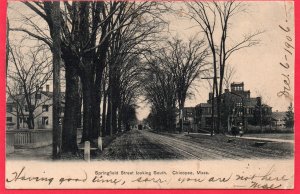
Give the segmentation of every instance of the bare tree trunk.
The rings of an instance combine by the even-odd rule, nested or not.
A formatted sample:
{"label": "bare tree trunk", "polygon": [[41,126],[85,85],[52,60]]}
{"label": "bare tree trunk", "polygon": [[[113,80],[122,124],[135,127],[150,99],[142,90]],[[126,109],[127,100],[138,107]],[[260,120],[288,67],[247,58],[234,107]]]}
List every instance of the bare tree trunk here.
{"label": "bare tree trunk", "polygon": [[20,115],[19,111],[19,107],[20,106],[16,105],[17,117],[16,115],[17,119],[17,129],[21,128],[20,127],[20,118],[19,120]]}
{"label": "bare tree trunk", "polygon": [[230,132],[231,130],[230,118],[230,114],[228,114],[227,119],[227,132]]}
{"label": "bare tree trunk", "polygon": [[105,81],[103,82],[104,94],[103,104],[102,115],[102,136],[103,136],[107,135],[106,130],[107,126],[105,125],[107,125],[106,118],[106,114],[107,98],[107,92],[105,90]]}
{"label": "bare tree trunk", "polygon": [[184,106],[182,102],[183,101],[182,98],[183,98],[182,95],[182,91],[180,91],[179,94],[178,102],[179,106],[180,114],[180,129],[179,131],[180,133],[183,132],[183,126],[184,128],[183,121],[184,121],[183,114],[183,110]]}
{"label": "bare tree trunk", "polygon": [[119,106],[118,111],[118,131],[121,132],[122,128],[122,110]]}
{"label": "bare tree trunk", "polygon": [[[100,136],[102,132],[101,133],[100,121],[100,117],[101,107],[100,109],[101,103],[101,87],[102,83],[101,82],[104,69],[101,67],[97,67],[99,68],[96,68],[96,78],[93,91],[94,91],[93,98],[93,104],[94,106],[92,110],[93,117],[92,118],[92,129],[91,134],[92,138],[98,138],[98,136]],[[100,64],[98,64],[98,66],[102,65]]]}
{"label": "bare tree trunk", "polygon": [[107,127],[108,133],[111,137],[113,134],[113,102],[114,104],[113,95],[113,81],[112,74],[113,76],[112,70],[113,72],[112,67],[109,67],[109,78],[108,85],[109,83],[108,96],[108,106],[106,127]]}
{"label": "bare tree trunk", "polygon": [[183,130],[183,119],[184,121],[183,116],[183,108],[180,104],[179,106],[180,112],[180,131],[178,132],[182,132]]}
{"label": "bare tree trunk", "polygon": [[72,67],[72,63],[68,64],[66,60],[65,61],[66,69],[65,73],[66,83],[66,89],[65,104],[64,117],[62,135],[62,152],[66,153],[67,152],[73,152],[73,153],[77,152],[78,148],[77,143],[77,112],[76,108],[78,108],[78,102],[80,98],[79,96],[78,89],[79,80],[77,74],[76,69]]}
{"label": "bare tree trunk", "polygon": [[77,128],[82,128],[82,97],[83,99],[82,94],[82,90],[80,85],[81,83],[79,79],[78,80],[78,88],[81,88],[79,89],[78,90],[78,103],[76,103],[77,105],[77,111],[76,109],[77,117]]}
{"label": "bare tree trunk", "polygon": [[[100,124],[101,100],[102,95],[101,92],[102,81],[105,82],[105,80],[103,79],[103,75],[106,64],[108,45],[109,47],[108,38],[99,49],[99,53],[100,57],[95,63],[94,65],[96,66],[95,71],[95,75],[96,77],[94,85],[94,94],[93,98],[94,102],[93,103],[95,106],[93,110],[93,131],[92,133],[94,138],[98,138],[97,137],[102,135],[102,132]],[[102,35],[101,39],[103,39],[103,35],[104,37],[106,33],[106,25],[102,30]],[[104,86],[103,91],[105,91],[105,84],[104,82],[103,88]]]}
{"label": "bare tree trunk", "polygon": [[6,29],[7,27],[6,34],[6,75],[7,77],[8,63],[9,49],[9,21],[7,17],[7,24]]}
{"label": "bare tree trunk", "polygon": [[93,107],[91,110],[91,127],[89,131],[89,135],[91,139],[97,139],[100,133],[99,131],[100,129],[100,108],[101,96],[101,92],[100,94],[95,90],[98,90],[98,87],[94,85],[93,84],[91,91],[91,103]]}
{"label": "bare tree trunk", "polygon": [[90,130],[91,131],[92,124],[91,120],[92,122],[92,94],[91,89],[92,91],[91,82],[88,80],[90,79],[84,79],[82,80],[83,94],[83,133],[81,142],[89,141],[93,140],[91,138]]}
{"label": "bare tree trunk", "polygon": [[29,113],[27,122],[29,130],[30,129],[34,129],[35,125],[34,127],[34,117],[33,110],[31,110],[30,106],[29,108]]}
{"label": "bare tree trunk", "polygon": [[113,134],[116,134],[117,132],[117,106],[115,102],[113,100],[112,102],[112,110],[111,114],[112,118],[112,122],[111,125],[112,123],[112,128]]}
{"label": "bare tree trunk", "polygon": [[218,133],[222,132],[223,134],[223,130],[221,128],[221,94],[219,94],[217,98],[217,133]]}
{"label": "bare tree trunk", "polygon": [[100,110],[101,112],[100,108],[101,98],[98,94],[94,94],[96,99],[93,100],[92,118],[92,130],[89,132],[91,132],[90,136],[94,139],[98,137],[99,135],[100,137]]}
{"label": "bare tree trunk", "polygon": [[51,16],[52,14],[53,26],[53,46],[52,50],[53,56],[53,152],[53,159],[55,159],[59,157],[61,150],[61,144],[60,140],[61,136],[60,131],[60,126],[59,122],[60,116],[60,75],[61,53],[61,43],[60,32],[61,28],[60,13],[60,2],[53,2],[52,7]]}
{"label": "bare tree trunk", "polygon": [[214,109],[215,111],[214,106],[215,108],[214,104],[215,105],[214,101],[215,89],[215,85],[213,82],[213,92],[211,101],[212,105],[211,120],[212,124],[211,122],[211,135],[212,137],[215,129],[215,128],[214,125],[215,127],[214,122]]}
{"label": "bare tree trunk", "polygon": [[[108,98],[108,103],[107,101],[108,108],[107,112],[106,125],[106,134],[111,136],[112,134],[112,113],[111,115],[112,109],[111,94],[109,93],[111,93],[109,90]],[[108,89],[110,90],[112,89]]]}
{"label": "bare tree trunk", "polygon": [[117,133],[117,117],[118,99],[118,89],[117,84],[118,82],[115,74],[115,70],[113,70],[112,72],[111,70],[111,75],[109,75],[113,78],[110,80],[113,80],[109,83],[111,87],[111,106],[111,123],[113,135]]}

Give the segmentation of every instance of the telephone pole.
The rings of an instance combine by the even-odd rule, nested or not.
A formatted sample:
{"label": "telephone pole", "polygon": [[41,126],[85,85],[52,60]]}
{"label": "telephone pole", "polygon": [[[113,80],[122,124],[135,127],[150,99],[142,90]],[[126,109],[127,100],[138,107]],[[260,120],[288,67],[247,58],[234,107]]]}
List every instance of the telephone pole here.
{"label": "telephone pole", "polygon": [[211,101],[212,99],[212,111],[211,115],[212,123],[211,136],[213,136],[214,129],[215,129],[214,114],[214,102],[215,86],[215,80],[218,79],[219,77],[205,77],[200,79],[205,79],[209,80],[212,79],[214,80],[213,83],[213,93]]}

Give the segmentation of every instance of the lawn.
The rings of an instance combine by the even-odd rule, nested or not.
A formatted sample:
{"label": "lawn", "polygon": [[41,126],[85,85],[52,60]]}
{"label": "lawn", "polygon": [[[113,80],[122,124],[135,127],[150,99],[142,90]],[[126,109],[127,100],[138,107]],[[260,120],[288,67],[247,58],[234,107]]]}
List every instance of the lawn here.
{"label": "lawn", "polygon": [[292,140],[294,139],[294,133],[259,133],[255,134],[246,134],[243,136],[247,137],[251,137],[264,138],[277,139]]}

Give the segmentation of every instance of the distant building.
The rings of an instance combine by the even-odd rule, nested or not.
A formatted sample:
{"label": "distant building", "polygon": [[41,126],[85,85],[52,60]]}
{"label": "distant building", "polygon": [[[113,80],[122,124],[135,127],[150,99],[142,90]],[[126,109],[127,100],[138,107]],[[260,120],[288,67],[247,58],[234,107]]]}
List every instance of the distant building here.
{"label": "distant building", "polygon": [[[52,77],[39,89],[40,93],[32,95],[32,102],[37,98],[37,107],[34,112],[35,120],[34,124],[36,129],[52,129],[52,120],[53,114],[52,116],[53,84],[53,79]],[[19,87],[19,94],[13,97],[11,96],[7,96],[6,105],[6,125],[7,129],[28,129],[27,123],[28,115],[28,107],[26,104],[22,87]],[[64,110],[64,106],[65,84],[65,80],[63,70],[61,73],[60,85],[61,91],[61,116],[63,116]],[[21,113],[20,107],[23,111],[23,116]],[[20,104],[15,101],[17,100]],[[19,109],[17,112],[17,107]]]}
{"label": "distant building", "polygon": [[195,121],[196,110],[195,107],[184,107],[183,112],[183,131],[196,132],[197,132],[197,123]]}
{"label": "distant building", "polygon": [[[221,117],[222,127],[230,132],[232,125],[243,125],[246,131],[249,123],[254,123],[271,121],[272,109],[271,107],[262,103],[260,97],[250,97],[250,90],[244,90],[244,82],[239,83],[233,83],[232,82],[230,92],[229,89],[225,89],[225,92],[221,96]],[[217,110],[216,99],[212,97],[212,93],[210,93],[207,103],[202,103],[198,104],[195,108],[195,123],[197,123],[198,129],[210,130],[212,128],[213,120],[216,127],[217,121]],[[214,119],[212,119],[212,106],[214,102]],[[262,116],[263,118],[258,119]]]}
{"label": "distant building", "polygon": [[285,126],[285,121],[284,121],[286,114],[286,112],[281,112],[275,111],[277,112],[273,112],[272,115],[272,126],[278,129],[286,127]]}
{"label": "distant building", "polygon": [[[8,130],[13,129],[28,129],[27,121],[29,114],[28,110],[28,106],[25,101],[23,93],[13,97],[11,96],[7,97],[6,106],[6,125]],[[47,90],[47,84],[45,90],[39,93],[32,97],[33,100],[37,99],[37,105],[34,114],[35,119],[34,120],[35,129],[52,129],[52,99],[53,93],[49,91],[49,87]],[[62,100],[61,106],[61,114],[63,117],[64,108],[64,104]],[[63,99],[64,93],[62,93],[62,99]]]}

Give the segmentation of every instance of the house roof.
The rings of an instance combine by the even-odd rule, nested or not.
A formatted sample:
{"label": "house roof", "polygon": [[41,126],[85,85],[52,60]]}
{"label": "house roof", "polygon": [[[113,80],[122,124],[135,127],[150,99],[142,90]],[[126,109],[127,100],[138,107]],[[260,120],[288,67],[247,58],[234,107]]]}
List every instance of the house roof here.
{"label": "house roof", "polygon": [[243,82],[232,82],[231,85],[243,85],[245,83]]}
{"label": "house roof", "polygon": [[208,103],[201,103],[196,106],[204,108],[206,107],[209,108],[207,107],[212,107],[212,105]]}
{"label": "house roof", "polygon": [[272,118],[276,120],[283,120],[285,118],[286,114],[285,112],[272,112]]}
{"label": "house roof", "polygon": [[[53,92],[51,92],[41,91],[41,93],[49,97],[53,97]],[[65,92],[61,92],[60,94],[62,99],[64,99],[65,95]]]}
{"label": "house roof", "polygon": [[6,103],[14,103],[15,100],[13,99],[21,100],[23,97],[23,95],[19,94],[15,96],[14,95],[14,99],[10,94],[7,98]]}
{"label": "house roof", "polygon": [[262,104],[262,106],[268,108],[272,108],[272,107],[266,104]]}
{"label": "house roof", "polygon": [[184,107],[184,110],[194,110],[195,107]]}
{"label": "house roof", "polygon": [[[15,96],[14,95],[14,99],[13,97],[9,95],[7,98],[6,102],[7,104],[11,104],[14,103],[15,100],[13,99],[22,100],[23,97],[24,99],[24,95],[23,94],[19,94]],[[41,94],[48,96],[50,98],[54,97],[53,96],[53,92],[51,92],[41,91]],[[63,104],[65,100],[65,92],[61,92],[61,100]]]}

